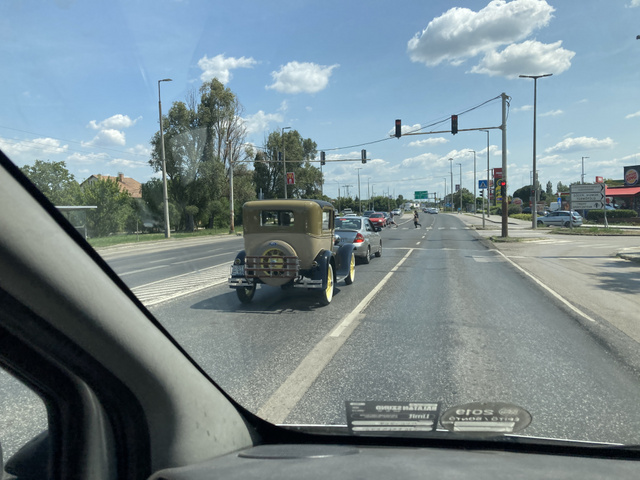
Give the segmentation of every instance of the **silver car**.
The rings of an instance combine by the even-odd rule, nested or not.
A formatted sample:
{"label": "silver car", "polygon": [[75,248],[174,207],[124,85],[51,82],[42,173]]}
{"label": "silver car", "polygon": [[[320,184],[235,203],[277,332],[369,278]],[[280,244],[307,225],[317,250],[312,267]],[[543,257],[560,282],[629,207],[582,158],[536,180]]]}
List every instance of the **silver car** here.
{"label": "silver car", "polygon": [[583,222],[582,216],[575,211],[570,212],[568,211],[554,211],[542,217],[537,217],[537,224],[540,226],[548,226],[552,225],[569,227],[571,223],[575,226],[581,226]]}
{"label": "silver car", "polygon": [[382,227],[374,226],[367,217],[342,216],[335,219],[335,229],[336,241],[335,245],[338,247],[351,242],[355,246],[354,251],[356,258],[361,260],[364,263],[369,263],[371,258],[372,254],[379,258],[382,254],[382,239],[380,233]]}

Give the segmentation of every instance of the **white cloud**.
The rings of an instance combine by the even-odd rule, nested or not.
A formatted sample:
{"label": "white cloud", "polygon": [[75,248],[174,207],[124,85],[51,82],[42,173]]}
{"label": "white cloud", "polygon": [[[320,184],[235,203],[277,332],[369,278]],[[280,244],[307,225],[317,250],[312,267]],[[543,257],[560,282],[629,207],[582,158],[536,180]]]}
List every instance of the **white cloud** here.
{"label": "white cloud", "polygon": [[433,145],[439,145],[444,144],[450,141],[443,137],[432,137],[423,140],[415,141],[409,143],[408,147],[421,147]]}
{"label": "white cloud", "polygon": [[26,160],[29,162],[43,156],[65,153],[68,149],[68,145],[62,145],[59,140],[51,138],[37,138],[30,140],[15,140],[0,138],[0,149],[7,155],[15,161],[19,162],[25,158],[19,158],[26,155],[34,157]]}
{"label": "white cloud", "polygon": [[283,116],[280,114],[266,114],[264,111],[260,110],[258,112],[252,115],[248,115],[244,120],[247,131],[248,134],[259,133],[268,130],[270,124],[275,123],[281,123],[283,120]]}
{"label": "white cloud", "polygon": [[556,144],[556,145],[545,150],[547,153],[564,152],[570,152],[593,149],[604,149],[613,147],[615,143],[612,139],[608,137],[602,140],[591,137],[583,137],[567,138]]}
{"label": "white cloud", "polygon": [[405,168],[433,168],[435,163],[440,157],[432,153],[426,153],[413,157],[405,159],[400,163],[400,167]]}
{"label": "white cloud", "polygon": [[275,71],[271,73],[274,80],[273,84],[266,87],[268,89],[273,89],[283,93],[297,94],[298,93],[316,93],[326,88],[333,70],[340,66],[336,64],[329,66],[325,66],[307,62],[301,63],[294,61],[281,67],[280,71]]}
{"label": "white cloud", "polygon": [[117,158],[108,162],[108,166],[117,166],[121,167],[134,168],[149,167],[149,164],[147,162],[130,160]]}
{"label": "white cloud", "polygon": [[126,142],[125,136],[124,132],[118,130],[112,129],[102,129],[90,142],[81,142],[82,146],[86,147],[95,146],[124,146]]}
{"label": "white cloud", "polygon": [[139,117],[133,120],[127,115],[117,114],[99,122],[92,120],[90,121],[88,126],[93,129],[97,130],[106,129],[121,129],[128,128],[134,125],[139,120],[143,117]]}
{"label": "white cloud", "polygon": [[534,108],[533,107],[532,105],[524,105],[521,107],[517,107],[512,109],[514,113],[515,112],[526,111],[530,111]]}
{"label": "white cloud", "polygon": [[104,153],[96,153],[84,154],[76,152],[68,156],[67,159],[70,163],[87,164],[103,163],[108,160],[109,156]]}
{"label": "white cloud", "polygon": [[198,61],[198,66],[203,72],[200,77],[201,81],[206,82],[216,78],[223,84],[227,84],[232,78],[231,70],[239,68],[251,68],[259,62],[250,57],[249,58],[243,57],[239,58],[225,57],[223,53],[209,59],[206,55]]}
{"label": "white cloud", "polygon": [[556,110],[552,110],[548,112],[543,113],[540,115],[541,117],[556,116],[564,114],[564,113],[562,110],[558,109]]}
{"label": "white cloud", "polygon": [[514,78],[521,74],[531,74],[550,73],[559,74],[571,67],[571,59],[575,56],[575,52],[570,51],[561,47],[561,41],[550,44],[544,44],[530,39],[522,43],[510,45],[500,52],[495,51],[487,52],[479,64],[471,68],[471,72],[485,74],[492,76],[500,75],[510,78]]}
{"label": "white cloud", "polygon": [[[640,117],[640,111],[634,113],[626,115],[625,118],[625,119],[629,119],[637,117]],[[639,1],[640,3],[640,0],[638,0]]]}
{"label": "white cloud", "polygon": [[628,6],[629,8],[640,7],[640,0],[631,0],[630,4]]}
{"label": "white cloud", "polygon": [[503,0],[493,0],[484,8],[477,12],[464,8],[453,8],[431,21],[421,33],[415,35],[408,43],[408,49],[411,60],[433,66],[446,62],[456,65],[469,58],[525,38],[535,30],[548,25],[554,10],[545,0],[514,0],[510,2]]}

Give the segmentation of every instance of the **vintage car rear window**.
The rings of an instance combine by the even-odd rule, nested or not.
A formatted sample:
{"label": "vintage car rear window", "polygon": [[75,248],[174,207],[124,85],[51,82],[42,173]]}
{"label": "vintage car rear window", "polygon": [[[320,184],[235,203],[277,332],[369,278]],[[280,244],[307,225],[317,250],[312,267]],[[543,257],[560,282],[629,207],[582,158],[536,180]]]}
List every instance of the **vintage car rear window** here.
{"label": "vintage car rear window", "polygon": [[261,211],[261,226],[285,226],[285,227],[294,225],[294,215],[293,211],[289,210],[269,210],[267,211]]}

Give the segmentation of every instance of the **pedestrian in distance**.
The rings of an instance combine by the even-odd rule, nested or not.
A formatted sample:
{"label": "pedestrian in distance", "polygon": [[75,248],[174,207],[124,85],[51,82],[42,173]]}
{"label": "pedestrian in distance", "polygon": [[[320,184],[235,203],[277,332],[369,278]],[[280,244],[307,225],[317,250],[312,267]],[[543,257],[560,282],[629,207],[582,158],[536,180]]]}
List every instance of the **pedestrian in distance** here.
{"label": "pedestrian in distance", "polygon": [[422,226],[419,222],[419,215],[417,211],[417,209],[414,213],[414,215],[413,219],[415,228],[418,228],[418,226]]}
{"label": "pedestrian in distance", "polygon": [[394,228],[398,228],[398,224],[395,222],[394,217],[393,211],[391,211],[390,213],[389,211],[390,218],[390,222],[389,224],[390,226],[393,225],[396,227]]}

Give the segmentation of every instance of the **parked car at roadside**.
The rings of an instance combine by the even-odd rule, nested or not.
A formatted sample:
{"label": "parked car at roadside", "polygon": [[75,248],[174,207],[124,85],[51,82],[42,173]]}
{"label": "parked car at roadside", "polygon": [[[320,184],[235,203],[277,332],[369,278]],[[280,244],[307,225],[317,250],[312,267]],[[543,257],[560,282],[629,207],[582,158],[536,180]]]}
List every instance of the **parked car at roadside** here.
{"label": "parked car at roadside", "polygon": [[369,263],[372,254],[379,258],[382,254],[382,239],[380,233],[381,227],[373,225],[369,218],[363,217],[356,217],[347,216],[335,218],[335,245],[339,248],[346,244],[353,244],[356,259],[360,259],[363,263]]}
{"label": "parked car at roadside", "polygon": [[582,216],[576,211],[568,212],[570,211],[555,211],[543,216],[537,218],[537,224],[540,226],[559,226],[570,227],[572,223],[574,226],[581,226],[583,222]]}
{"label": "parked car at roadside", "polygon": [[402,214],[402,210],[398,208],[392,210],[393,215],[396,216],[401,216]]}

